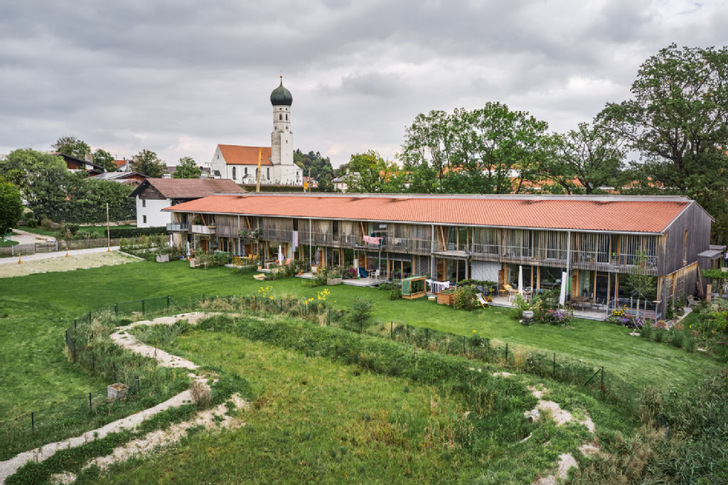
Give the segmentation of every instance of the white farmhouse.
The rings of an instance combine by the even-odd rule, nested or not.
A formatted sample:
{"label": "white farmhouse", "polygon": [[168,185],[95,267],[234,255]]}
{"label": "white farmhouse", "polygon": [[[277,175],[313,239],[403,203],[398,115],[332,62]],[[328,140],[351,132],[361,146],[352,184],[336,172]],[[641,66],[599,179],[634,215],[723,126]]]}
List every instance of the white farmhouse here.
{"label": "white farmhouse", "polygon": [[136,197],[137,221],[137,227],[164,227],[171,223],[171,212],[162,212],[162,209],[184,202],[197,199],[219,193],[241,193],[246,192],[232,180],[195,179],[149,178],[140,184],[130,195]]}

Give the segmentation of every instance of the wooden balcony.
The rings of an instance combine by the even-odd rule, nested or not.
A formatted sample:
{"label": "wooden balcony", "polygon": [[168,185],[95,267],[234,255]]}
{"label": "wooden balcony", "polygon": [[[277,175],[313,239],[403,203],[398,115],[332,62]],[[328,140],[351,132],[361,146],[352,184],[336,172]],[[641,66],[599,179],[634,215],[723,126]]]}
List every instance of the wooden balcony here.
{"label": "wooden balcony", "polygon": [[216,226],[212,225],[208,226],[209,225],[204,225],[192,224],[191,229],[192,234],[209,235],[216,235]]}

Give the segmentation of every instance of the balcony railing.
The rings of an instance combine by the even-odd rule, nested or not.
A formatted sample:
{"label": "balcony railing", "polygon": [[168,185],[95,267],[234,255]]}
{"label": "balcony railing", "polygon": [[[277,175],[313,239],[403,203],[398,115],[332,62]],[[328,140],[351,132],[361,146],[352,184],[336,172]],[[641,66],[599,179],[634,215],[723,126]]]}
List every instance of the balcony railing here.
{"label": "balcony railing", "polygon": [[261,234],[261,239],[267,241],[292,242],[292,230],[268,229],[262,229]]}
{"label": "balcony railing", "polygon": [[195,234],[208,235],[215,235],[216,231],[216,226],[201,225],[193,224],[191,227],[191,232]]}
{"label": "balcony railing", "polygon": [[176,222],[170,222],[172,223],[167,223],[166,227],[168,232],[185,232],[189,231],[189,224]]}
{"label": "balcony railing", "polygon": [[228,237],[235,237],[238,235],[238,231],[236,227],[225,225],[217,225],[215,232],[217,236]]}

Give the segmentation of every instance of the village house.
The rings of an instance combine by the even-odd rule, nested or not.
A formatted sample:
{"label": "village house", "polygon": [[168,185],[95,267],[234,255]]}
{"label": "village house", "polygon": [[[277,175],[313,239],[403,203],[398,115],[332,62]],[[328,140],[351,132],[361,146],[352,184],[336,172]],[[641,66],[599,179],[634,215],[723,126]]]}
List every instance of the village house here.
{"label": "village house", "polygon": [[162,210],[167,207],[223,192],[228,193],[241,193],[245,191],[231,180],[195,179],[147,178],[129,195],[136,198],[137,227],[168,227],[172,220],[171,214]]}

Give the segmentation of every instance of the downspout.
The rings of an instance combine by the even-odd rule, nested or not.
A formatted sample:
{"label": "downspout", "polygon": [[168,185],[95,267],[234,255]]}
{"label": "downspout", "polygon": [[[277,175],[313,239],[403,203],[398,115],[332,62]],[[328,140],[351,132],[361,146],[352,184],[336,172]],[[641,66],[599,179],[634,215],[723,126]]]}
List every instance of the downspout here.
{"label": "downspout", "polygon": [[435,251],[435,225],[431,223],[431,246],[430,263],[430,267],[431,279],[435,281],[437,280],[436,265],[436,260],[432,253],[436,252]]}

